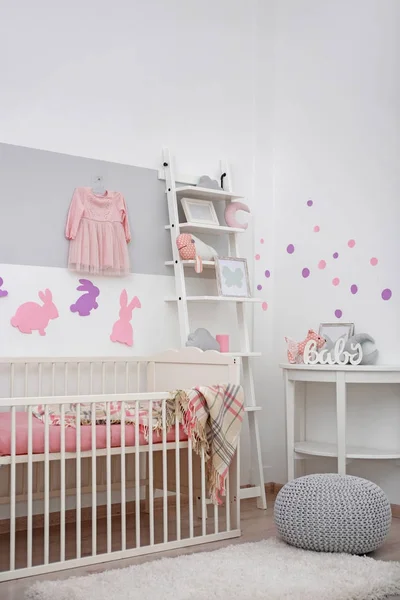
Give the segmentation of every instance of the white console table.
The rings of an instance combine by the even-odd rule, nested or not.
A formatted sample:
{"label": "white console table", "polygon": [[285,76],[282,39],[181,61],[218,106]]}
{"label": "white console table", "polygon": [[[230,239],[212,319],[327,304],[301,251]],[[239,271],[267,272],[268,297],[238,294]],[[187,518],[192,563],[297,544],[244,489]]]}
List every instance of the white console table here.
{"label": "white console table", "polygon": [[[313,456],[337,457],[339,474],[346,474],[346,459],[374,459],[387,460],[400,459],[400,449],[393,451],[389,451],[363,447],[346,446],[346,400],[347,384],[389,384],[400,383],[400,366],[344,366],[285,364],[279,365],[283,369],[285,384],[287,448],[288,474],[289,481],[295,477],[295,469],[296,457],[308,455]],[[296,382],[327,382],[336,384],[337,444],[333,444],[309,441],[305,440],[305,410],[301,411],[300,434],[300,439],[296,441],[295,430],[295,420],[296,388]],[[305,408],[305,395],[302,399]]]}

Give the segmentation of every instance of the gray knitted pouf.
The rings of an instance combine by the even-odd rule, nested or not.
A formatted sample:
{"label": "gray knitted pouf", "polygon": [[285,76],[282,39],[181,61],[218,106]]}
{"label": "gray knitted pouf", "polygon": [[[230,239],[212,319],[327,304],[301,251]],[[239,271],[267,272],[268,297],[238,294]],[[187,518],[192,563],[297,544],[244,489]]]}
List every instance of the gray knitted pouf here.
{"label": "gray knitted pouf", "polygon": [[277,496],[274,512],[277,529],[284,541],[294,546],[308,550],[327,552],[342,552],[354,554],[364,554],[374,551],[382,545],[389,532],[391,523],[391,509],[389,501],[382,489],[370,481],[355,476],[332,474],[315,474],[292,480],[283,487]]}

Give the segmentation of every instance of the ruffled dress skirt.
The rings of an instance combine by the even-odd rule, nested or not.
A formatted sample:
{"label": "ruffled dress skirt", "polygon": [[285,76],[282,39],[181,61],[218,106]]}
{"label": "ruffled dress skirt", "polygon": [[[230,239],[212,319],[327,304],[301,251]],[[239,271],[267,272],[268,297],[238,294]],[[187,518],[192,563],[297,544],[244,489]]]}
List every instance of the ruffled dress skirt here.
{"label": "ruffled dress skirt", "polygon": [[70,239],[68,266],[70,270],[82,273],[96,275],[123,276],[129,274],[130,269],[128,249],[123,226],[121,222],[97,221],[86,218],[81,219],[75,239]]}

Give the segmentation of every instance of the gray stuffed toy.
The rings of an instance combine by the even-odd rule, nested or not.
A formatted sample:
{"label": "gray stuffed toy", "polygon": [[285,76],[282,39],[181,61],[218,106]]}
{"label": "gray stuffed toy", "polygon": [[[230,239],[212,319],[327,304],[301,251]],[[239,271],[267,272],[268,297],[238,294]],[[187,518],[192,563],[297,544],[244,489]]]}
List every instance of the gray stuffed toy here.
{"label": "gray stuffed toy", "polygon": [[207,329],[203,328],[198,328],[195,332],[190,334],[186,343],[186,347],[195,347],[199,348],[204,351],[211,350],[215,350],[219,352],[220,348],[219,344],[216,340]]}
{"label": "gray stuffed toy", "polygon": [[375,344],[375,340],[367,333],[361,333],[352,336],[346,343],[344,350],[351,353],[351,344],[355,344],[357,343],[361,345],[363,356],[360,364],[364,365],[368,365],[375,364],[377,360],[378,356],[378,350],[374,348],[368,352],[368,347],[371,348],[371,345]]}

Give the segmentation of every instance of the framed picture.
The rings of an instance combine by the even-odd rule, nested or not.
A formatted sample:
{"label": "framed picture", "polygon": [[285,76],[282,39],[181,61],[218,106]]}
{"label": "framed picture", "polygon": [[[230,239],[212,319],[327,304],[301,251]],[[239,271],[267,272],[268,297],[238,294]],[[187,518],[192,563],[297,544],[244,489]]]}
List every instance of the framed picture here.
{"label": "framed picture", "polygon": [[212,200],[200,200],[189,198],[182,198],[181,202],[187,222],[199,224],[219,225],[219,222]]}
{"label": "framed picture", "polygon": [[344,336],[345,342],[352,336],[354,335],[354,323],[321,323],[319,329],[319,335],[325,338],[325,340],[327,335],[334,344],[340,337]]}
{"label": "framed picture", "polygon": [[215,257],[215,263],[218,293],[220,296],[233,297],[250,297],[251,293],[249,281],[248,268],[246,259],[229,257]]}

